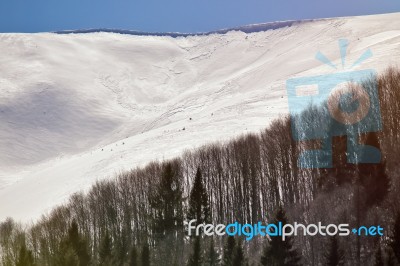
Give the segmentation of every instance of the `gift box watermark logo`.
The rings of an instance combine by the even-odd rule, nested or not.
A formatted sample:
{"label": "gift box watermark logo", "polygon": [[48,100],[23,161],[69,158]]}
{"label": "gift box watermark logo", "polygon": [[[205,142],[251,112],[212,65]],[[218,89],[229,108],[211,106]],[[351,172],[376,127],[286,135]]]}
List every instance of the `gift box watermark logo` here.
{"label": "gift box watermark logo", "polygon": [[294,78],[287,80],[286,84],[291,120],[292,136],[295,141],[304,141],[317,140],[321,143],[319,149],[306,150],[299,153],[298,166],[302,168],[333,168],[332,138],[336,136],[347,136],[347,162],[352,164],[365,163],[379,163],[382,155],[377,147],[359,144],[359,134],[364,133],[381,131],[382,125],[376,76],[376,70],[370,69],[351,71],[353,67],[357,66],[372,56],[371,49],[364,52],[350,67],[346,67],[346,58],[348,43],[346,39],[340,39],[339,46],[343,71],[319,51],[316,55],[316,59],[333,68],[338,70],[336,73],[323,75]]}

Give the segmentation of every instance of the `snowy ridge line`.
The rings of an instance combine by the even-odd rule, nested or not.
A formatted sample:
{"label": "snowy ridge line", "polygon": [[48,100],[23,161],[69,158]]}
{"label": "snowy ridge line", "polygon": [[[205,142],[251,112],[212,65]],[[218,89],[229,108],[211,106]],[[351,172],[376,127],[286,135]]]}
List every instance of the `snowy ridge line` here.
{"label": "snowy ridge line", "polygon": [[253,33],[262,32],[270,30],[274,30],[286,27],[290,27],[297,24],[304,23],[308,23],[316,21],[326,20],[330,20],[330,18],[326,19],[317,19],[299,20],[285,21],[271,22],[256,24],[251,24],[243,26],[236,27],[223,29],[214,31],[204,32],[191,33],[169,32],[146,32],[134,30],[112,29],[103,28],[93,29],[69,30],[58,31],[52,32],[58,34],[69,34],[92,33],[98,33],[102,32],[109,33],[114,33],[130,35],[141,36],[166,36],[174,38],[180,37],[199,36],[205,36],[215,34],[225,34],[231,31],[240,31],[244,33]]}

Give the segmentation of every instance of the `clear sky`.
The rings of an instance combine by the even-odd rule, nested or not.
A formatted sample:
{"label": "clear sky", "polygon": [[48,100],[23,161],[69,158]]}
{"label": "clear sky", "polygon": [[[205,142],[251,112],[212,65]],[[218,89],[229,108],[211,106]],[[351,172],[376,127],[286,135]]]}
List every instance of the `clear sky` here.
{"label": "clear sky", "polygon": [[267,22],[281,20],[289,20],[373,14],[383,13],[400,12],[400,0],[156,0],[6,0],[0,0],[0,32],[36,32],[93,28],[110,28],[165,32],[169,31],[178,32],[195,32],[208,31],[254,23]]}

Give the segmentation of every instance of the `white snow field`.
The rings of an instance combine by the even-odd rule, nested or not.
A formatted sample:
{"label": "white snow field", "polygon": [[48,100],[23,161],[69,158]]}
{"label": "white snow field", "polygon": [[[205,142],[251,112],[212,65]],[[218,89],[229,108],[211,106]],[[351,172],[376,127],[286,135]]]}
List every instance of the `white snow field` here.
{"label": "white snow field", "polygon": [[[34,221],[57,205],[66,201],[72,193],[90,188],[94,182],[155,160],[167,159],[179,155],[185,150],[215,141],[224,141],[247,132],[256,132],[268,126],[270,121],[288,112],[285,83],[288,78],[332,73],[342,71],[338,39],[349,39],[347,66],[351,66],[369,47],[374,55],[355,69],[375,69],[379,72],[390,66],[397,66],[400,61],[400,13],[390,14],[340,18],[277,24],[272,30],[260,31],[263,25],[252,25],[232,31],[182,37],[134,35],[105,32],[63,34],[49,33],[27,34],[0,34],[0,221],[10,216],[21,222]],[[315,55],[319,50],[340,67],[335,70],[315,59]]]}

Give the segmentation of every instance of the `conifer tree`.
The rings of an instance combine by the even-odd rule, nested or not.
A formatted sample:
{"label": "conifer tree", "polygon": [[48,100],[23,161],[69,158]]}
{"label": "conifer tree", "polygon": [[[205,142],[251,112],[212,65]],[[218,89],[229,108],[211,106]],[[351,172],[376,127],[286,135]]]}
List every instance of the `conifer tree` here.
{"label": "conifer tree", "polygon": [[19,251],[18,259],[16,263],[16,266],[32,266],[36,265],[34,261],[34,257],[33,256],[32,251],[28,250],[25,243],[21,246],[21,247]]}
{"label": "conifer tree", "polygon": [[374,266],[384,266],[384,264],[382,254],[381,248],[379,244],[378,245],[377,249],[375,253],[375,257]]}
{"label": "conifer tree", "polygon": [[[293,239],[290,237],[286,237],[284,242],[281,236],[271,236],[271,240],[269,244],[265,246],[261,259],[261,265],[266,266],[295,266],[300,265],[301,258],[297,251],[293,246]],[[282,207],[279,207],[273,222],[274,224],[278,224],[280,222],[284,225],[288,223],[285,212]]]}
{"label": "conifer tree", "polygon": [[398,211],[395,218],[392,231],[390,236],[390,240],[389,244],[392,249],[393,252],[398,261],[400,262],[400,211]]}
{"label": "conifer tree", "polygon": [[225,266],[233,266],[233,256],[235,249],[235,238],[232,236],[228,236],[227,239],[226,244],[224,248],[223,255],[223,261],[222,265]]}
{"label": "conifer tree", "polygon": [[209,266],[214,266],[219,265],[219,261],[220,261],[218,252],[217,252],[215,248],[214,240],[212,237],[210,244],[208,252],[206,258],[206,265]]}
{"label": "conifer tree", "polygon": [[141,266],[150,266],[150,252],[149,247],[147,243],[145,243],[142,248],[141,255]]}
{"label": "conifer tree", "polygon": [[[209,215],[210,216],[208,200],[208,196],[203,184],[202,175],[200,168],[198,166],[196,173],[192,189],[191,190],[189,198],[189,208],[187,216],[187,220],[196,220],[195,224],[209,223],[210,219]],[[201,265],[201,255],[202,251],[201,244],[201,238],[198,236],[196,236],[193,242],[193,250],[188,262],[188,265]]]}
{"label": "conifer tree", "polygon": [[151,205],[155,211],[155,229],[159,236],[164,236],[166,233],[171,232],[181,227],[183,222],[182,197],[182,185],[178,176],[178,174],[171,163],[167,163],[164,168],[162,176],[160,182],[157,187],[155,193],[151,198]]}
{"label": "conifer tree", "polygon": [[395,257],[393,252],[391,248],[389,247],[386,251],[387,256],[386,259],[386,266],[394,266],[398,265],[396,257]]}
{"label": "conifer tree", "polygon": [[182,177],[179,171],[179,164],[175,162],[169,162],[163,166],[162,175],[157,185],[150,198],[150,203],[153,210],[153,221],[156,253],[155,251],[154,262],[156,264],[162,263],[172,265],[178,261],[182,264],[180,253],[184,245],[183,241],[184,237],[183,226],[183,202],[182,195],[183,191],[182,186]]}
{"label": "conifer tree", "polygon": [[66,265],[71,266],[76,265],[83,266],[89,265],[90,261],[90,255],[88,249],[88,244],[84,237],[80,235],[78,225],[74,219],[69,228],[67,237],[61,243],[61,252],[60,265]]}
{"label": "conifer tree", "polygon": [[107,266],[112,264],[112,240],[108,232],[109,231],[107,231],[101,242],[100,246],[99,255],[99,264],[102,265]]}
{"label": "conifer tree", "polygon": [[[389,177],[386,172],[386,164],[384,160],[380,163],[376,164],[364,164],[362,163],[357,165],[360,177],[360,180],[365,190],[366,200],[366,206],[369,207],[382,202],[385,198],[389,191],[390,183]],[[378,138],[376,133],[369,133],[366,142],[368,145],[376,147],[380,150],[380,146]]]}
{"label": "conifer tree", "polygon": [[235,248],[232,265],[235,266],[244,266],[245,264],[245,257],[243,248],[240,242],[238,242]]}
{"label": "conifer tree", "polygon": [[136,246],[132,247],[130,254],[129,262],[129,266],[136,266],[140,265],[138,263],[138,256],[136,247],[134,247]]}
{"label": "conifer tree", "polygon": [[58,257],[57,255],[54,259],[55,261],[54,265],[63,266],[79,266],[79,261],[78,257],[76,253],[71,246],[67,245],[65,241],[61,244],[60,253]]}
{"label": "conifer tree", "polygon": [[344,261],[344,253],[342,249],[340,249],[338,240],[336,236],[332,236],[329,241],[329,243],[325,256],[325,265],[330,266],[338,266],[343,265]]}
{"label": "conifer tree", "polygon": [[209,223],[210,221],[210,213],[208,200],[208,196],[203,183],[201,170],[198,166],[193,185],[190,195],[189,202],[188,220],[196,219],[196,224]]}
{"label": "conifer tree", "polygon": [[202,264],[201,261],[202,257],[201,250],[200,236],[196,236],[194,239],[193,248],[192,254],[191,254],[188,262],[188,266],[199,266]]}

